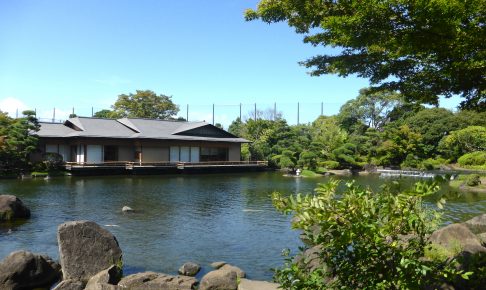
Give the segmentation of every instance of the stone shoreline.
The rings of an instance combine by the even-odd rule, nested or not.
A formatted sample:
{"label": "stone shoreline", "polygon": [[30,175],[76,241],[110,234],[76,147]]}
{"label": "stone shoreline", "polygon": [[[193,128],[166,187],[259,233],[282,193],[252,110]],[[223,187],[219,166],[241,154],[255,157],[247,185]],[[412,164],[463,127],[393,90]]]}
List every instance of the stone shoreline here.
{"label": "stone shoreline", "polygon": [[275,290],[279,288],[277,284],[264,281],[254,281],[245,279],[246,273],[238,267],[222,262],[215,262],[210,265],[215,269],[202,277],[199,282],[194,276],[200,271],[201,267],[195,263],[189,262],[182,265],[177,276],[153,272],[151,271],[122,276],[122,251],[115,236],[94,222],[88,221],[70,221],[58,226],[59,263],[46,256],[25,251],[16,251],[7,256],[0,264],[0,289],[31,289],[36,288],[45,289],[64,290],[74,290],[129,289],[167,289],[190,290],[194,289],[207,290],[259,290]]}

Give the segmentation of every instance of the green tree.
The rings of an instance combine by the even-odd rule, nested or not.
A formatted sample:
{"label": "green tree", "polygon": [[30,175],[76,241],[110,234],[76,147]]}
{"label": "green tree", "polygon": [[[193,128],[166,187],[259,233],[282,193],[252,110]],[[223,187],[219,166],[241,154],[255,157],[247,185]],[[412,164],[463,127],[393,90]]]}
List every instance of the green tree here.
{"label": "green tree", "polygon": [[486,33],[486,2],[482,0],[462,1],[458,0],[442,1],[368,0],[362,1],[261,0],[256,10],[247,10],[245,14],[246,20],[260,19],[268,23],[281,22],[285,21],[299,33],[304,35],[304,42],[317,46],[328,46],[340,49],[337,53],[333,49],[332,54],[315,56],[303,62],[306,67],[313,68],[312,75],[335,74],[342,76],[355,75],[369,79],[376,89],[398,90],[409,100],[433,104],[437,104],[439,94],[448,97],[459,95],[463,97],[462,107],[486,111],[486,80],[484,76],[486,53],[486,44],[484,40]]}
{"label": "green tree", "polygon": [[385,125],[391,121],[391,116],[392,112],[395,112],[395,109],[404,103],[400,94],[392,91],[374,91],[367,88],[365,89],[361,89],[357,98],[346,103],[341,107],[338,117],[341,123],[345,124],[354,125],[353,123],[360,122],[366,126],[366,128],[373,128],[381,131]]}
{"label": "green tree", "polygon": [[178,113],[179,109],[177,105],[173,103],[170,96],[162,95],[158,95],[154,92],[150,90],[137,90],[135,94],[131,93],[127,95],[125,94],[119,95],[117,100],[112,107],[114,113],[113,117],[127,117],[161,119],[168,119],[174,116]]}
{"label": "green tree", "polygon": [[431,108],[419,111],[418,113],[404,120],[404,123],[410,127],[415,132],[420,133],[424,146],[425,154],[430,155],[434,155],[438,154],[438,145],[440,140],[451,132],[458,129],[461,125],[456,122],[454,115],[451,111],[443,108]]}
{"label": "green tree", "polygon": [[117,117],[115,113],[112,110],[104,109],[95,113],[94,113],[93,117],[100,118],[115,118]]}
{"label": "green tree", "polygon": [[342,168],[353,169],[357,169],[361,167],[357,160],[356,161],[357,153],[356,155],[357,146],[354,144],[350,143],[346,143],[332,151],[333,157],[334,160],[338,162]]}
{"label": "green tree", "polygon": [[[390,166],[403,165],[406,167],[416,167],[418,163],[424,156],[422,138],[421,134],[415,132],[406,125],[403,125],[398,128],[392,127],[386,129],[383,135],[384,140],[377,149],[377,156],[380,165]],[[407,162],[403,164],[406,160]]]}
{"label": "green tree", "polygon": [[301,253],[295,257],[288,257],[286,264],[275,272],[275,278],[281,285],[283,289],[308,290],[331,289],[427,289],[455,277],[466,278],[472,274],[455,270],[451,261],[443,261],[423,258],[430,243],[427,237],[437,227],[440,217],[439,213],[423,205],[423,198],[434,194],[439,188],[435,185],[417,184],[413,189],[402,192],[397,192],[389,187],[377,192],[358,187],[353,182],[347,183],[344,191],[338,191],[339,181],[332,181],[327,184],[319,185],[314,194],[285,197],[278,193],[273,193],[272,197],[275,207],[284,213],[294,215],[292,227],[303,231],[303,238],[307,243],[308,248],[301,248]]}
{"label": "green tree", "polygon": [[23,117],[16,119],[11,119],[2,114],[0,123],[3,128],[0,132],[3,136],[0,146],[0,167],[5,171],[15,173],[21,170],[28,169],[29,163],[29,154],[37,150],[38,138],[35,133],[39,130],[40,126],[35,116],[35,111],[22,111]]}
{"label": "green tree", "polygon": [[289,150],[284,150],[281,155],[276,155],[272,158],[277,163],[280,168],[286,168],[292,171],[296,170],[295,169],[296,163],[295,152],[293,152]]}
{"label": "green tree", "polygon": [[345,143],[347,139],[347,134],[344,130],[340,128],[337,118],[335,117],[320,116],[312,123],[311,130],[311,136],[313,144],[318,151],[317,151],[322,158],[327,159],[331,158],[333,150],[339,147]]}
{"label": "green tree", "polygon": [[244,124],[239,117],[233,121],[229,126],[228,128],[228,132],[236,136],[240,136],[239,137],[243,136],[244,130]]}
{"label": "green tree", "polygon": [[446,155],[454,160],[467,153],[470,153],[476,151],[486,151],[486,127],[482,126],[471,126],[466,128],[459,130],[451,132],[449,135],[444,137],[440,142],[439,147]]}

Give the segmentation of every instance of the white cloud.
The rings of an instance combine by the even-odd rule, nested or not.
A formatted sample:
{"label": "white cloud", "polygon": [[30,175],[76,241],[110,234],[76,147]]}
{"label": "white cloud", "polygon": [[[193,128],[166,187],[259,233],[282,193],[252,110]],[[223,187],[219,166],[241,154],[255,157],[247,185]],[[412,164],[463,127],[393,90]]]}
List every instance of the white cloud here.
{"label": "white cloud", "polygon": [[10,117],[16,117],[18,111],[18,115],[21,116],[22,112],[23,111],[28,109],[27,105],[26,105],[21,101],[15,98],[11,97],[6,97],[8,98],[1,99],[0,102],[0,111],[6,112],[8,113]]}

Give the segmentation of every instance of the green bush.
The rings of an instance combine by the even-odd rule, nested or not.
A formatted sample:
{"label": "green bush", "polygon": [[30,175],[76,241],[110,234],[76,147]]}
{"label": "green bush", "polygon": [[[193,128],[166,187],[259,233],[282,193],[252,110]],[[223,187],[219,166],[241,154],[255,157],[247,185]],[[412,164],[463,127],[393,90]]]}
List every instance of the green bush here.
{"label": "green bush", "polygon": [[439,169],[441,165],[447,164],[447,160],[439,157],[435,159],[431,158],[429,158],[427,159],[422,161],[418,166],[419,169],[424,170],[430,170]]}
{"label": "green bush", "polygon": [[480,176],[477,174],[471,174],[473,175],[469,175],[466,181],[466,184],[469,186],[473,186],[471,187],[478,186],[480,184],[481,184]]}
{"label": "green bush", "polygon": [[477,152],[473,152],[465,154],[458,159],[458,161],[459,165],[464,166],[477,166],[486,165],[486,151],[475,151]]}
{"label": "green bush", "polygon": [[339,162],[330,160],[326,161],[323,161],[318,163],[319,167],[323,167],[330,170],[339,168]]}
{"label": "green bush", "polygon": [[272,197],[275,207],[285,213],[293,213],[294,217],[292,227],[303,231],[303,239],[315,253],[309,264],[304,252],[306,248],[302,248],[299,257],[287,257],[285,266],[275,271],[275,279],[285,289],[422,289],[456,279],[467,279],[471,274],[456,269],[451,260],[436,260],[423,258],[430,243],[426,237],[438,226],[440,216],[437,212],[423,205],[423,197],[432,195],[438,190],[438,186],[418,183],[413,190],[398,193],[390,187],[377,192],[357,187],[352,182],[348,183],[344,192],[337,194],[339,182],[334,180],[317,188],[315,195],[300,195],[285,197],[275,192]]}

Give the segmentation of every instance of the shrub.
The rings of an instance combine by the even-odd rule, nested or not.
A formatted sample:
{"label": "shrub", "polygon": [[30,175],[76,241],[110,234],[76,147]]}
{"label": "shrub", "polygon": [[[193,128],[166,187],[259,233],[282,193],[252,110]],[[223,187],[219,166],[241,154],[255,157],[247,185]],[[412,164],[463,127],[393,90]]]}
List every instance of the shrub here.
{"label": "shrub", "polygon": [[413,190],[397,193],[391,187],[385,188],[380,192],[360,188],[349,182],[343,193],[338,195],[336,191],[340,181],[333,181],[318,187],[315,195],[300,195],[285,197],[275,192],[272,197],[275,207],[282,212],[295,214],[292,226],[303,231],[303,239],[309,243],[309,248],[318,249],[310,265],[305,263],[306,259],[287,258],[285,266],[275,271],[275,279],[286,289],[422,289],[428,286],[440,285],[448,279],[467,278],[471,273],[464,273],[456,269],[450,260],[442,261],[423,258],[430,242],[425,238],[437,227],[440,216],[437,212],[423,206],[422,198],[431,195],[438,190],[438,186],[418,183]]}
{"label": "shrub", "polygon": [[339,162],[330,160],[326,161],[319,162],[319,166],[328,169],[335,169],[339,168]]}
{"label": "shrub", "polygon": [[458,161],[459,165],[464,166],[477,166],[486,165],[486,151],[478,151],[474,152],[465,154],[458,159]]}
{"label": "shrub", "polygon": [[478,186],[480,184],[481,184],[480,176],[477,174],[472,174],[467,177],[466,184],[469,186],[473,186],[471,187]]}
{"label": "shrub", "polygon": [[446,160],[443,158],[438,157],[437,159],[429,158],[427,159],[422,161],[418,166],[419,169],[424,170],[431,170],[440,168],[441,165],[446,164],[447,164],[447,160]]}
{"label": "shrub", "polygon": [[63,158],[60,154],[56,153],[52,153],[48,152],[48,153],[43,154],[43,158],[46,169],[48,172],[55,171],[62,169],[63,162]]}

